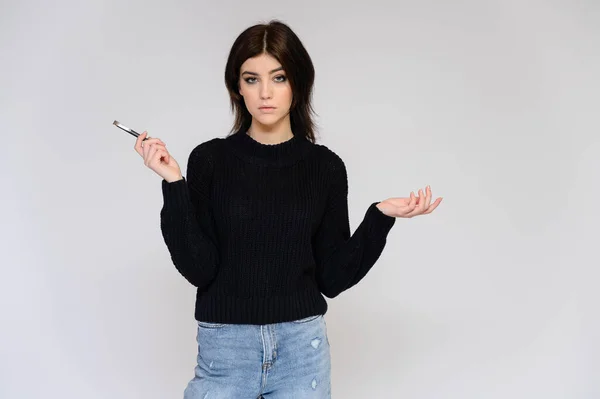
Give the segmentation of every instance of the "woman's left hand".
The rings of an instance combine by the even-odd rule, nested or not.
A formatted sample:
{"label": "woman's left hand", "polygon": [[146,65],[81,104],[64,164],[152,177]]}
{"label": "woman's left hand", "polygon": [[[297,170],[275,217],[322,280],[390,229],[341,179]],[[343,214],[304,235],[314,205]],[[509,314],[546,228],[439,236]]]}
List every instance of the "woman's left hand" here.
{"label": "woman's left hand", "polygon": [[381,202],[376,205],[381,212],[388,216],[393,217],[411,218],[418,215],[428,214],[434,211],[441,202],[442,198],[437,198],[432,204],[431,201],[432,196],[430,186],[426,186],[425,190],[419,189],[418,194],[416,197],[412,191],[409,198],[390,198]]}

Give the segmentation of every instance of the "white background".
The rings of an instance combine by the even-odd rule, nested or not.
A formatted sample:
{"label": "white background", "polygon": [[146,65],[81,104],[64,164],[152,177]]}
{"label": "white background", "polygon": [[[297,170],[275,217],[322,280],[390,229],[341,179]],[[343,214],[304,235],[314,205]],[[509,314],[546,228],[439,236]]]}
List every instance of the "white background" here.
{"label": "white background", "polygon": [[0,131],[2,135],[0,329],[0,397],[4,399],[62,398],[179,398],[192,375],[196,354],[193,289],[173,267],[159,229],[160,180],[133,150],[134,138],[112,125],[114,120],[163,140],[184,169],[190,151],[202,141],[227,135],[232,119],[223,79],[226,56],[236,36],[248,26],[277,17],[292,26],[307,48],[316,67],[315,105],[321,141],[344,158],[349,172],[351,225],[354,231],[371,202],[408,194],[428,184],[444,201],[432,216],[397,220],[380,261],[360,284],[332,301],[326,318],[332,347],[333,398],[490,399],[600,397],[598,208],[600,53],[600,4],[596,1],[372,1],[355,3],[329,0],[293,2],[259,0],[234,2],[150,1],[4,1],[0,13]]}

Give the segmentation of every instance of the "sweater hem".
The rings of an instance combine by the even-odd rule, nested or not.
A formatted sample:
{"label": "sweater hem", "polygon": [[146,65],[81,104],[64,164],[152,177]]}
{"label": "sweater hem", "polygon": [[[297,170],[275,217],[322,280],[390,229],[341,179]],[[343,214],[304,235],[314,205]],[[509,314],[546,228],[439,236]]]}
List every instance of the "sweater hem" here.
{"label": "sweater hem", "polygon": [[300,291],[287,296],[255,297],[251,298],[220,295],[211,295],[198,291],[196,302],[195,315],[196,320],[215,323],[238,324],[251,324],[260,325],[287,322],[315,315],[322,315],[326,313],[328,308],[327,302],[318,289],[312,287],[304,291]]}

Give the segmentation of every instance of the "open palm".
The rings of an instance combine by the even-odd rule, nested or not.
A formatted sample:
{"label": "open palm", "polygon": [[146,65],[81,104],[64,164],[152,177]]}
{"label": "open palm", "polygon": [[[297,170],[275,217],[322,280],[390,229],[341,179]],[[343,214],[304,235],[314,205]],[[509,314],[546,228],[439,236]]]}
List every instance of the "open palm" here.
{"label": "open palm", "polygon": [[411,218],[418,215],[428,214],[434,211],[441,202],[442,198],[437,198],[432,204],[431,201],[432,196],[430,186],[427,186],[424,190],[420,188],[416,197],[412,191],[409,198],[389,198],[377,204],[380,211],[388,216],[393,217]]}

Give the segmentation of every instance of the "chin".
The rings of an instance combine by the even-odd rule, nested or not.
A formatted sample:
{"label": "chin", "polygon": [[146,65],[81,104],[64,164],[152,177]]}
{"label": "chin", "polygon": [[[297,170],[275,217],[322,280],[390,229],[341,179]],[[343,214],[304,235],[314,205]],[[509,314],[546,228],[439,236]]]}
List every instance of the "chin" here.
{"label": "chin", "polygon": [[266,126],[269,126],[274,125],[281,121],[283,118],[283,116],[270,114],[272,115],[263,115],[265,114],[258,116],[254,118],[260,123]]}

